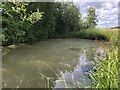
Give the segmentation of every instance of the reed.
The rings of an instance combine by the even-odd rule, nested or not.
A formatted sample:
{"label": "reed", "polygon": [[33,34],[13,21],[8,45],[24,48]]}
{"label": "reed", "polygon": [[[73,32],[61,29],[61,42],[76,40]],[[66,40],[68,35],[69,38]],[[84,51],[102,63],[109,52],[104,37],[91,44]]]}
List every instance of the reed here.
{"label": "reed", "polygon": [[88,73],[90,76],[92,83],[93,85],[94,83],[95,88],[118,88],[118,47],[114,46],[110,48],[109,48],[106,53],[106,57],[102,58],[99,58],[99,61],[94,68],[95,70],[96,68],[96,72],[94,73],[91,71],[88,72]]}
{"label": "reed", "polygon": [[75,33],[75,35],[77,38],[88,39],[95,40],[99,40],[110,41],[114,43],[118,41],[118,34],[119,30],[115,29],[117,30],[113,29],[115,30],[111,29],[91,29],[89,30],[80,30],[79,32]]}

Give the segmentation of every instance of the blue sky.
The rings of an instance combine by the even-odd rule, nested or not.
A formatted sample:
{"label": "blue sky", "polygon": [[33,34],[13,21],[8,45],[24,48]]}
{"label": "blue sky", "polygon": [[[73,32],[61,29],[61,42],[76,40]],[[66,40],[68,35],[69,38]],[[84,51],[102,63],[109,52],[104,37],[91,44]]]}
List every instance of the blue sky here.
{"label": "blue sky", "polygon": [[80,7],[80,11],[84,19],[87,15],[86,11],[87,13],[87,7],[88,9],[91,5],[92,6],[96,8],[96,13],[98,16],[97,15],[98,23],[96,24],[99,24],[95,27],[102,28],[108,28],[118,26],[118,3],[116,2],[75,2],[75,4],[76,4]]}

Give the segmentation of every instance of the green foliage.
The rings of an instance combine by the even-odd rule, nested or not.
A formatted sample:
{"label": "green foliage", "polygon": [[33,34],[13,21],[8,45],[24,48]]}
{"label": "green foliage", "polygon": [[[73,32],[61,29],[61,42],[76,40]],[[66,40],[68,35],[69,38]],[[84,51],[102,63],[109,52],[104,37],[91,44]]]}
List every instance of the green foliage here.
{"label": "green foliage", "polygon": [[41,13],[40,14],[39,9],[37,9],[37,12],[35,12],[30,15],[29,16],[27,19],[29,21],[34,24],[35,22],[40,20],[42,16],[43,12]]}
{"label": "green foliage", "polygon": [[34,30],[32,31],[36,30],[36,32],[33,32],[35,36],[38,40],[42,39],[46,39],[50,37],[53,37],[55,33],[56,18],[57,14],[56,16],[57,13],[56,4],[52,2],[47,2],[49,3],[43,2],[39,2],[35,3],[31,3],[28,8],[27,12],[30,12],[31,10],[34,11],[38,8],[41,12],[45,12],[43,14],[42,20],[37,22],[38,23],[34,24],[34,27],[30,30]]}
{"label": "green foliage", "polygon": [[[71,2],[67,3],[48,2],[47,3],[45,2],[3,2],[2,5],[2,25],[3,27],[2,32],[4,37],[3,38],[3,44],[7,45],[12,44],[24,42],[39,41],[37,40],[52,38],[66,38],[83,37],[87,35],[81,32],[79,36],[79,31],[86,28],[84,25],[80,11],[78,7],[72,3]],[[86,26],[88,26],[87,28],[91,29],[95,27],[96,23],[96,20],[95,9],[91,7],[88,10],[88,15],[86,23],[85,21]],[[89,34],[92,36],[87,36],[88,37],[93,37],[93,39],[96,38],[95,34]],[[107,38],[102,35],[100,33],[99,37],[97,38],[105,38],[105,39]]]}
{"label": "green foliage", "polygon": [[72,32],[73,33],[80,30],[82,27],[82,23],[81,25],[82,21],[81,23],[82,19],[81,21],[81,15],[79,10],[78,7],[77,7],[72,3],[64,3],[66,4],[61,4],[58,6],[58,10],[59,16],[57,18],[56,30],[57,34],[60,34],[62,36],[68,36],[68,34]]}
{"label": "green foliage", "polygon": [[88,14],[86,20],[87,18],[86,23],[88,28],[94,28],[97,24],[97,17],[95,12],[95,8],[93,7],[89,7],[87,12]]}
{"label": "green foliage", "polygon": [[118,48],[113,46],[111,47],[110,47],[106,53],[107,56],[104,58],[99,58],[99,62],[98,63],[94,68],[98,71],[94,73],[93,72],[89,72],[89,74],[92,80],[92,84],[96,85],[95,86],[95,88],[118,88],[118,65],[117,67],[118,61]]}
{"label": "green foliage", "polygon": [[26,12],[27,8],[26,8],[29,4],[30,3],[22,2],[5,2],[3,3],[2,4],[2,9],[3,7],[2,14],[2,21],[3,27],[2,32],[4,37],[3,44],[11,44],[20,42],[24,42],[26,41],[26,37],[25,36],[29,31],[30,27],[31,28],[33,24],[34,23],[41,19],[42,15],[43,14],[38,11],[31,14],[27,14]]}
{"label": "green foliage", "polygon": [[31,3],[28,8],[28,12],[30,12],[30,10],[35,11],[38,7],[40,11],[44,12],[42,19],[42,20],[35,24],[34,25],[33,30],[37,30],[37,34],[35,31],[34,33],[38,39],[51,38],[55,38],[68,37],[69,33],[77,31],[79,31],[81,27],[81,21],[80,23],[81,19],[80,21],[81,18],[79,9],[72,3],[56,3],[52,2],[46,3],[44,2],[40,3],[42,2],[37,3],[39,2],[35,3]]}
{"label": "green foliage", "polygon": [[106,29],[108,30],[104,29],[89,29],[87,30],[80,30],[80,31],[75,33],[74,37],[85,39],[97,40],[101,40],[110,41],[113,43],[117,43],[118,41],[118,30],[114,30],[108,29],[110,30]]}

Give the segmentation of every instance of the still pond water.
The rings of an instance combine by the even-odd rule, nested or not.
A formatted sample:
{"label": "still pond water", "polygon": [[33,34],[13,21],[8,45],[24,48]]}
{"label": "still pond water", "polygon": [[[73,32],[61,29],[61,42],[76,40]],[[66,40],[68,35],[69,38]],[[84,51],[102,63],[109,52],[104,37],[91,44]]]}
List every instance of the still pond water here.
{"label": "still pond water", "polygon": [[[101,48],[100,45],[95,42],[96,41],[81,39],[59,39],[57,40],[49,40],[43,41],[29,45],[24,45],[26,44],[21,45],[18,47],[13,49],[9,48],[6,50],[10,50],[4,55],[3,54],[2,77],[2,86],[5,88],[43,88],[48,87],[48,88],[52,86],[52,87],[56,88],[73,87],[71,88],[77,87],[81,87],[89,85],[89,84],[88,80],[83,78],[84,76],[89,77],[84,73],[88,70],[83,67],[89,63],[87,62],[89,62],[85,53],[85,50],[87,54],[88,52],[88,56],[91,56],[92,54],[92,50],[90,49],[97,49]],[[78,82],[81,82],[82,84],[81,86]]]}

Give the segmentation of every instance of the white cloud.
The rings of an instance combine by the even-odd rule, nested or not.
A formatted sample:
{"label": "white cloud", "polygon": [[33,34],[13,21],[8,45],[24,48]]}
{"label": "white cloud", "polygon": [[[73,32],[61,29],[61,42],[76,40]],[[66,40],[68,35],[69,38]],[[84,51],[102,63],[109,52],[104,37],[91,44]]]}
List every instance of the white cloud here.
{"label": "white cloud", "polygon": [[87,15],[87,13],[85,13],[81,16],[86,17]]}
{"label": "white cloud", "polygon": [[[99,16],[97,18],[99,22],[98,21],[98,26],[106,26],[104,27],[109,26],[114,26],[115,25],[116,26],[118,22],[118,3],[112,2],[113,3],[109,2],[96,2],[98,3],[90,2],[83,2],[81,3],[83,4],[79,3],[82,15],[83,19],[86,20],[84,18],[87,16],[86,11],[87,13],[87,8],[91,6],[96,7],[96,14]],[[120,10],[119,13],[120,15]]]}
{"label": "white cloud", "polygon": [[118,8],[113,8],[111,11],[112,14],[118,14]]}
{"label": "white cloud", "polygon": [[108,3],[103,3],[102,5],[104,9],[112,9],[113,6],[112,3],[110,3],[106,2]]}
{"label": "white cloud", "polygon": [[106,21],[104,21],[100,20],[97,24],[101,25],[106,23]]}
{"label": "white cloud", "polygon": [[112,25],[110,24],[115,25],[116,25],[118,21],[118,12],[117,3],[115,7],[114,2],[113,4],[111,3],[106,2],[108,3],[103,3],[101,8],[97,9],[97,12],[98,18],[97,18],[99,22],[98,21],[98,25]]}

